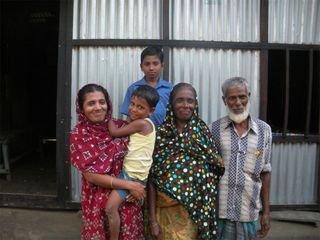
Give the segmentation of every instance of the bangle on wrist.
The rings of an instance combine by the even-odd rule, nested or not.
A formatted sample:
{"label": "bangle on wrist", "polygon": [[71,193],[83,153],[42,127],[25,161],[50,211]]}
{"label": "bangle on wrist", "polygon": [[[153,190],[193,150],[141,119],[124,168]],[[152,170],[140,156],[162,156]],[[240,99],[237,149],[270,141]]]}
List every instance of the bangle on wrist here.
{"label": "bangle on wrist", "polygon": [[113,186],[113,177],[110,182],[110,187],[112,190]]}

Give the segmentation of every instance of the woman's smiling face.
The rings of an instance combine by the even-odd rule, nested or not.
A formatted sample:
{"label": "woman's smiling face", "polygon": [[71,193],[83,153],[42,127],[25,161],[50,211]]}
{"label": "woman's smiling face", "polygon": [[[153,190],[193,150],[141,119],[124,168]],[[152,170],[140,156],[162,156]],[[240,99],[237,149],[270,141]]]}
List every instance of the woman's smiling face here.
{"label": "woman's smiling face", "polygon": [[83,103],[83,110],[85,115],[91,122],[96,123],[100,123],[104,121],[106,116],[107,110],[108,110],[107,103],[105,97],[103,93],[98,91],[94,91],[96,92],[90,92],[85,95],[85,99]]}
{"label": "woman's smiling face", "polygon": [[196,105],[196,100],[194,94],[194,93],[191,89],[187,87],[183,87],[177,91],[174,97],[172,102],[173,104],[173,112],[177,122],[185,123],[189,121],[191,119],[194,109],[195,111]]}

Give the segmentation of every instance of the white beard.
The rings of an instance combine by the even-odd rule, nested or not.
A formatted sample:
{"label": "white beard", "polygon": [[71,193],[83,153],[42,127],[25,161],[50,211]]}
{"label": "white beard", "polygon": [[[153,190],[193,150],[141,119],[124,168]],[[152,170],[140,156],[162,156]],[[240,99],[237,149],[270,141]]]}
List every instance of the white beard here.
{"label": "white beard", "polygon": [[233,113],[231,109],[227,106],[226,105],[226,109],[228,113],[229,118],[234,122],[238,124],[244,121],[248,118],[249,114],[249,111],[248,110],[250,106],[249,102],[248,102],[243,112],[239,114],[237,114]]}

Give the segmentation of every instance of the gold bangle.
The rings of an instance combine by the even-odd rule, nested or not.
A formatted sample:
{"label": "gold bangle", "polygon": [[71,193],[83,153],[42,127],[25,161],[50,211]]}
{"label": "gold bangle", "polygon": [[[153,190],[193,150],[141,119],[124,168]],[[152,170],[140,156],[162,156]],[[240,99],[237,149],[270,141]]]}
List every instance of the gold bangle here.
{"label": "gold bangle", "polygon": [[112,177],[110,184],[110,187],[112,190],[113,186],[113,179]]}

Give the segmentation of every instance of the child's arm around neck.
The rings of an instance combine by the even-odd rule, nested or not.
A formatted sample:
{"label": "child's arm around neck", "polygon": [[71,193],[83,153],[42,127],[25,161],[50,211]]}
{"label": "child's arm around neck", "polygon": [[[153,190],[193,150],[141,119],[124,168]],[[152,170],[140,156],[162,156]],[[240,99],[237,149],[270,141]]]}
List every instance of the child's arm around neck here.
{"label": "child's arm around neck", "polygon": [[153,131],[153,127],[151,123],[144,119],[138,119],[133,121],[132,121],[127,125],[123,126],[120,128],[119,128],[114,124],[113,120],[108,121],[108,129],[111,136],[116,137],[122,137],[130,135],[135,133],[139,133],[143,135],[146,135],[152,132]]}

